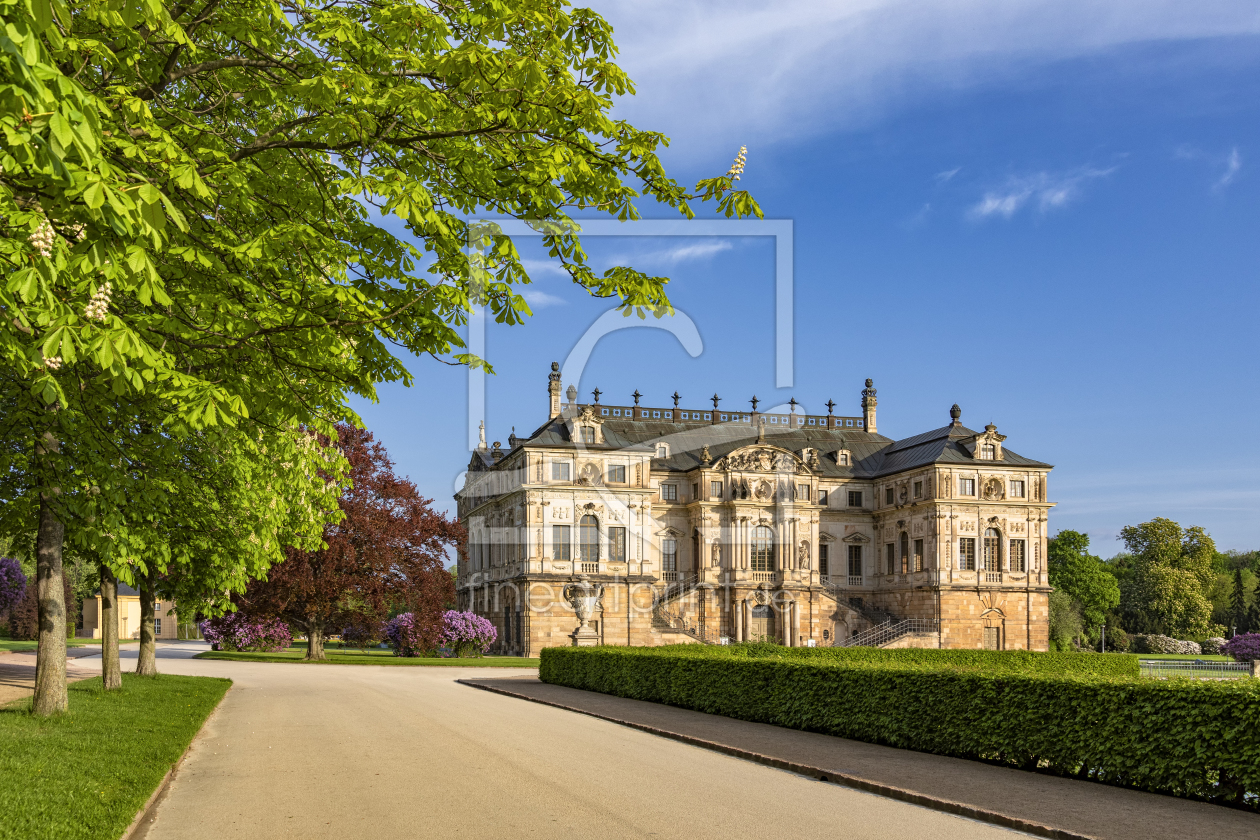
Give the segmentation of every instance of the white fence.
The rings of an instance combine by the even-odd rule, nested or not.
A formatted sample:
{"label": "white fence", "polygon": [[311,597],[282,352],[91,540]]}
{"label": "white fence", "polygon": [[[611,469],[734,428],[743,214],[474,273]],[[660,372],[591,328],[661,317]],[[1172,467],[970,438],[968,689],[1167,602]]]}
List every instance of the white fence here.
{"label": "white fence", "polygon": [[1205,679],[1227,679],[1253,676],[1253,664],[1246,662],[1233,662],[1202,660],[1140,660],[1140,672],[1142,676],[1159,678],[1180,677],[1187,677]]}

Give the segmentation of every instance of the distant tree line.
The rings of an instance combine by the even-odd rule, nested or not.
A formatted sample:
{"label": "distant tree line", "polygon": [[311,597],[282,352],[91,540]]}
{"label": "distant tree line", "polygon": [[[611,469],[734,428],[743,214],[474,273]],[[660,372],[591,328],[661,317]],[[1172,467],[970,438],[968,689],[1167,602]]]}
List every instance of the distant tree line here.
{"label": "distant tree line", "polygon": [[1169,519],[1159,518],[1120,530],[1125,550],[1107,561],[1090,553],[1088,535],[1064,529],[1049,541],[1048,560],[1049,583],[1055,590],[1050,597],[1051,644],[1054,649],[1100,648],[1105,626],[1108,648],[1124,648],[1129,634],[1161,634],[1180,639],[1199,640],[1214,636],[1230,637],[1235,633],[1260,632],[1260,552],[1218,551],[1210,535],[1201,526],[1184,527]]}

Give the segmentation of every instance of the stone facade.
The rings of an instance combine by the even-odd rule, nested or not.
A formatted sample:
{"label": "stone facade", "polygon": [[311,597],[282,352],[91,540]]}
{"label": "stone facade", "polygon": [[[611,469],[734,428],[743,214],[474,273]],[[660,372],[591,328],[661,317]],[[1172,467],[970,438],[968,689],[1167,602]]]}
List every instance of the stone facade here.
{"label": "stone facade", "polygon": [[[831,645],[865,633],[862,640],[872,644],[1047,650],[1049,588],[1045,571],[1048,465],[1013,453],[992,424],[979,433],[962,426],[957,405],[943,428],[897,441],[876,433],[876,392],[868,379],[859,416],[811,415],[795,412],[737,412],[706,409],[652,408],[624,405],[578,404],[572,386],[563,402],[557,365],[548,382],[549,418],[530,436],[478,447],[456,501],[470,540],[457,570],[460,606],[489,618],[499,630],[498,652],[535,655],[542,647],[580,643],[654,645],[686,641],[773,639],[789,645]],[[586,628],[579,635],[574,593],[599,592]]]}

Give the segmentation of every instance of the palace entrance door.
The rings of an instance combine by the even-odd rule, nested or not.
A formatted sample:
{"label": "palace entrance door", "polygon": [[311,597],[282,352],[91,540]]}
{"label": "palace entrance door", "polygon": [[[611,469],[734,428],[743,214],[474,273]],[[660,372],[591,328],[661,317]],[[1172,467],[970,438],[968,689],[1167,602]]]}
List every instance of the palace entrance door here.
{"label": "palace entrance door", "polygon": [[772,608],[767,605],[760,605],[752,607],[748,637],[752,641],[769,641],[776,638]]}

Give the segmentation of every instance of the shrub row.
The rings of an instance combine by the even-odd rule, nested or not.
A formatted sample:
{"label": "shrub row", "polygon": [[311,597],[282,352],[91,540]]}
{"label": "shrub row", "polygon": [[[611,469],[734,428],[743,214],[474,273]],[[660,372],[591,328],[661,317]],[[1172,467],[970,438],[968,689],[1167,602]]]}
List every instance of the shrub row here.
{"label": "shrub row", "polygon": [[1260,792],[1260,680],[1199,681],[1037,674],[786,656],[779,658],[606,648],[546,648],[541,653],[540,677],[544,682],[907,749],[992,762],[1188,797],[1243,803],[1245,795]]}
{"label": "shrub row", "polygon": [[803,648],[761,643],[742,643],[728,646],[698,645],[677,645],[646,649],[668,655],[678,653],[689,655],[789,659],[860,664],[898,664],[918,666],[980,669],[993,672],[1041,674],[1080,674],[1121,677],[1140,675],[1140,658],[1129,654],[1055,653],[1013,650],[1009,651],[910,648],[888,649],[865,647],[835,648]]}

